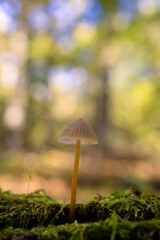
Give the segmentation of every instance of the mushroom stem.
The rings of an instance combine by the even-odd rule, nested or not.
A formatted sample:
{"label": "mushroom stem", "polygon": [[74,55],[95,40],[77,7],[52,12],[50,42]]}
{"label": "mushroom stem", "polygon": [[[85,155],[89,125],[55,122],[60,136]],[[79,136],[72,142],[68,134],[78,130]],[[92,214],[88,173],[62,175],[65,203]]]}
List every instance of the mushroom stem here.
{"label": "mushroom stem", "polygon": [[80,146],[80,140],[77,140],[76,147],[75,158],[74,167],[72,179],[72,183],[71,196],[71,202],[70,215],[69,222],[72,223],[74,222],[75,218],[75,212],[76,196],[77,183],[78,171],[79,162]]}

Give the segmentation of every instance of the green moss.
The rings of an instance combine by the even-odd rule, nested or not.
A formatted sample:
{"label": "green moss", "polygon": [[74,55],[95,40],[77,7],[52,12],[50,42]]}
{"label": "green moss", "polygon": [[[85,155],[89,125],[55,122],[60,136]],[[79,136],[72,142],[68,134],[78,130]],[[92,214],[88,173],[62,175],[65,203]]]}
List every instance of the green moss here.
{"label": "green moss", "polygon": [[14,240],[23,239],[40,239],[48,240],[52,239],[73,240],[107,239],[111,240],[132,239],[141,239],[145,240],[156,239],[160,239],[160,195],[154,194],[142,194],[138,191],[130,190],[124,193],[114,193],[107,197],[99,197],[92,200],[86,204],[76,204],[76,221],[72,224],[68,224],[69,217],[70,205],[64,202],[55,200],[46,195],[42,189],[28,195],[22,194],[13,194],[9,191],[4,192],[0,191],[0,198],[1,202],[0,207],[0,239],[10,239]]}
{"label": "green moss", "polygon": [[0,231],[0,239],[16,239],[17,236],[21,236],[21,239],[28,239],[57,240],[97,240],[102,239],[109,240],[121,240],[128,239],[141,240],[145,240],[160,239],[160,220],[150,220],[138,222],[131,222],[124,220],[119,220],[115,222],[116,216],[114,216],[114,221],[113,219],[109,220],[83,224],[75,222],[74,224],[68,224],[56,226],[51,225],[47,227],[38,227],[27,231],[23,229],[14,229],[11,227]]}
{"label": "green moss", "polygon": [[16,194],[12,194],[12,193],[8,191],[4,192],[1,191],[0,194],[1,203],[0,210],[0,228],[8,227],[11,226],[16,228],[20,227],[25,228],[30,228],[34,226],[42,226],[47,224],[52,221],[55,217],[55,214],[57,214],[65,203],[58,201],[54,200],[47,196],[46,196],[42,190],[38,190],[40,191],[36,191],[33,193],[28,195],[20,194],[21,195]]}

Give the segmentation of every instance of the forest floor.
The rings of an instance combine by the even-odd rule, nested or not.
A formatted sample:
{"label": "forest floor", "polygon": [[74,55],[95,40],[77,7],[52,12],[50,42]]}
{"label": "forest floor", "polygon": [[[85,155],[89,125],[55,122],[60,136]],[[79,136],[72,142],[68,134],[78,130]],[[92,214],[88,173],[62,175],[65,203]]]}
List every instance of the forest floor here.
{"label": "forest floor", "polygon": [[[102,155],[93,153],[89,155],[88,152],[82,151],[79,168],[78,181],[77,200],[84,203],[95,197],[96,193],[105,196],[115,191],[122,192],[131,186],[133,186],[139,189],[144,193],[160,193],[160,168],[159,155],[149,158],[145,156],[139,156],[139,158],[135,158],[130,154],[125,158],[123,157],[119,158],[107,157]],[[21,151],[1,151],[0,158],[1,167],[0,170],[0,188],[4,191],[9,189],[14,193],[28,193],[43,188],[47,194],[53,198],[68,201],[70,198],[70,192],[73,168],[74,160],[74,152],[68,152],[55,149],[54,150],[46,151],[40,153]]]}
{"label": "forest floor", "polygon": [[[89,155],[84,152],[81,154],[78,178],[78,182],[76,212],[76,219],[73,224],[69,224],[68,218],[70,209],[69,198],[70,200],[70,190],[74,158],[74,152],[65,152],[58,150],[53,150],[39,153],[20,151],[7,151],[1,152],[0,159],[1,164],[0,173],[0,186],[2,190],[0,192],[0,240],[4,239],[11,240],[52,240],[96,240],[100,239],[111,240],[131,239],[142,240],[160,239],[160,170],[159,157],[149,158],[142,156],[138,158],[129,157],[125,158],[121,158],[101,156],[94,153]],[[131,186],[135,187],[129,190],[125,190]]]}
{"label": "forest floor", "polygon": [[46,195],[42,189],[29,194],[14,194],[9,191],[0,191],[0,198],[1,202],[0,207],[0,240],[6,239],[9,240],[66,240],[118,240],[126,239],[131,240],[145,240],[160,239],[160,195],[156,194],[143,194],[139,190],[131,189],[123,193],[113,193],[106,197],[98,196],[85,204],[76,204],[76,219],[73,224],[69,224],[69,217],[70,205],[67,203],[62,201],[58,201]]}

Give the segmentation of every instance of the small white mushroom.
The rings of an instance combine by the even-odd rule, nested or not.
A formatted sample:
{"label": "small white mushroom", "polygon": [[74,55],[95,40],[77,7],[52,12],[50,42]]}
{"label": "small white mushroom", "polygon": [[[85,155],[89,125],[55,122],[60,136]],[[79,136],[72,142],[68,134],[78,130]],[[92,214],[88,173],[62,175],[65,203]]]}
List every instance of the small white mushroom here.
{"label": "small white mushroom", "polygon": [[70,223],[74,222],[75,218],[75,210],[76,198],[77,180],[78,172],[79,160],[80,148],[80,144],[98,144],[97,138],[95,133],[89,124],[82,119],[79,119],[73,122],[63,131],[58,139],[58,143],[59,142],[67,144],[76,144],[75,158],[73,174],[72,179],[71,199],[70,217],[69,220]]}

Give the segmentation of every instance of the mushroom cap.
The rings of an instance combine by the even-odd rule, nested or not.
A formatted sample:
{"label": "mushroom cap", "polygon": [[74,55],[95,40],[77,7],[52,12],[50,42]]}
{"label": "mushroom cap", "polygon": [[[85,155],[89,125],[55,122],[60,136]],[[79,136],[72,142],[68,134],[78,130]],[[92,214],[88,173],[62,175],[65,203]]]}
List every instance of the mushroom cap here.
{"label": "mushroom cap", "polygon": [[98,144],[98,141],[95,133],[89,124],[82,119],[79,119],[73,122],[67,127],[65,129],[61,134],[58,139],[58,143],[59,142],[67,144],[76,144],[77,140],[81,140],[81,144]]}

